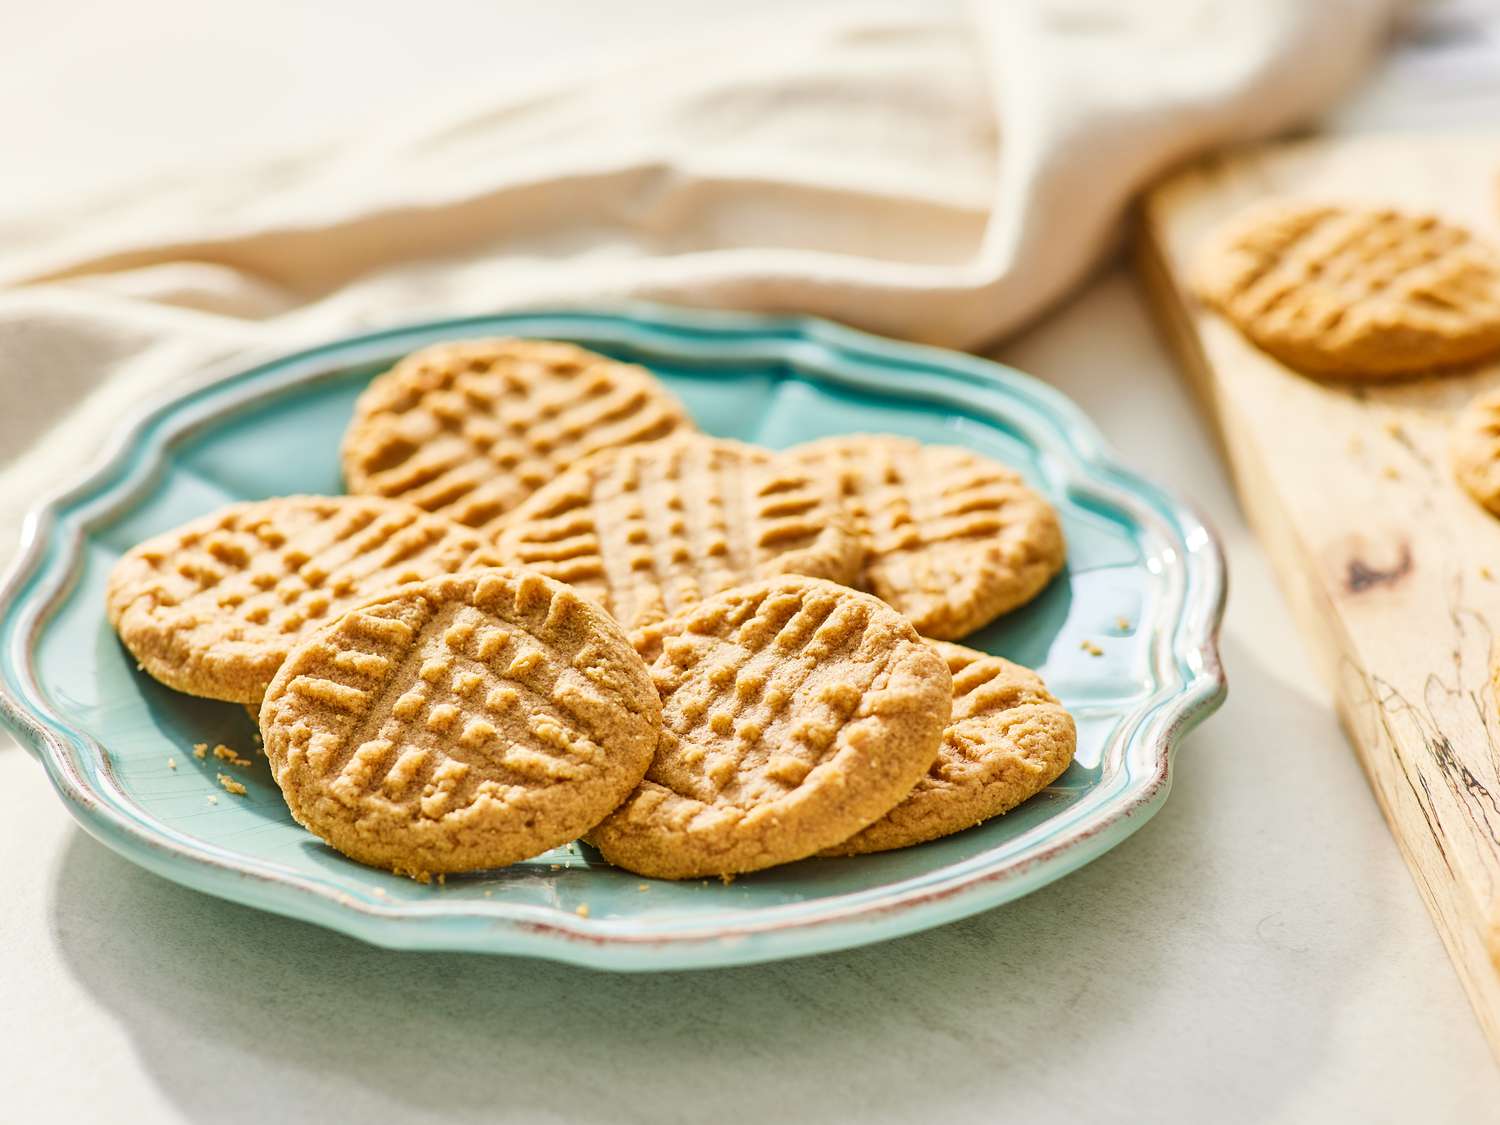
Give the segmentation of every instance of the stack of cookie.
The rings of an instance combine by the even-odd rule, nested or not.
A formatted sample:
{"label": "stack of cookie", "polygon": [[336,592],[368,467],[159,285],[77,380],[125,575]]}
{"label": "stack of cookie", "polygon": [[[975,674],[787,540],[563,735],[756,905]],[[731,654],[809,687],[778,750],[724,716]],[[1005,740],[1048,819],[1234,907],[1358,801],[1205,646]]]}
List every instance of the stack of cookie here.
{"label": "stack of cookie", "polygon": [[108,587],[108,616],[142,669],[174,689],[255,708],[273,774],[295,819],[350,858],[417,877],[503,866],[582,837],[620,868],[659,878],[734,875],[810,856],[878,851],[933,840],[1009,810],[1050,784],[1072,761],[1075,724],[1032,671],[951,643],[1035,596],[1061,567],[1065,550],[1055,511],[1011,470],[969,451],[874,435],[828,439],[778,453],[698,434],[680,404],[648,371],[560,343],[502,339],[438,346],[408,357],[361,395],[341,451],[350,497],[295,496],[236,505],[141,544],[119,560]]}

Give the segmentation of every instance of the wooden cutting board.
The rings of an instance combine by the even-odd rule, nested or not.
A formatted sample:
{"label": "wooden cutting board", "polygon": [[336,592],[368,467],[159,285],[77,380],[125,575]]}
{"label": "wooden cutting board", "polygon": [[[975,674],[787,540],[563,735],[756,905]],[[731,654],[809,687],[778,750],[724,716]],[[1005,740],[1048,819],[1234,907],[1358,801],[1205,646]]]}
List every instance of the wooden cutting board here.
{"label": "wooden cutting board", "polygon": [[1489,678],[1490,661],[1500,644],[1500,522],[1471,501],[1452,479],[1447,446],[1450,420],[1468,398],[1500,382],[1500,363],[1394,385],[1351,387],[1320,384],[1279,365],[1192,298],[1187,281],[1206,234],[1244,205],[1267,195],[1382,203],[1436,211],[1500,243],[1500,134],[1478,137],[1363,137],[1260,146],[1222,156],[1176,175],[1149,193],[1139,212],[1138,262],[1161,324],[1219,430],[1245,510],[1269,555],[1399,845],[1496,1052],[1500,1056],[1500,716]]}

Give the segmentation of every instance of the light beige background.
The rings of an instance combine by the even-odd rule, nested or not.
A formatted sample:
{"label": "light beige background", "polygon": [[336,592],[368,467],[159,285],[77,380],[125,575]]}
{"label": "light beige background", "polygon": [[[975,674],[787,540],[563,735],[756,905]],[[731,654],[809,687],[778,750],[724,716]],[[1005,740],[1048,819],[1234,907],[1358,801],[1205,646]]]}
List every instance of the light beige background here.
{"label": "light beige background", "polygon": [[[1074,395],[1133,464],[1198,500],[1223,534],[1233,566],[1233,597],[1223,640],[1232,698],[1182,749],[1173,798],[1137,837],[1080,873],[1018,903],[922,936],[800,962],[698,974],[617,978],[535,962],[391,953],[191,893],[133,868],[76,830],[33,762],[12,744],[0,745],[0,1104],[13,1120],[280,1120],[827,1121],[1453,1121],[1482,1119],[1495,1102],[1495,1072],[1438,941],[1309,669],[1201,421],[1152,333],[1132,279],[1114,265],[1066,307],[998,354]],[[4,209],[195,163],[232,160],[396,111],[419,90],[435,96],[500,67],[529,71],[559,64],[576,44],[623,46],[738,10],[702,0],[625,5],[342,2],[225,7],[163,0],[124,4],[0,4],[0,203]],[[1357,126],[1405,116],[1454,123],[1500,106],[1500,100],[1438,82],[1425,64],[1399,60],[1339,120]],[[0,397],[16,394],[12,374],[0,372]]]}

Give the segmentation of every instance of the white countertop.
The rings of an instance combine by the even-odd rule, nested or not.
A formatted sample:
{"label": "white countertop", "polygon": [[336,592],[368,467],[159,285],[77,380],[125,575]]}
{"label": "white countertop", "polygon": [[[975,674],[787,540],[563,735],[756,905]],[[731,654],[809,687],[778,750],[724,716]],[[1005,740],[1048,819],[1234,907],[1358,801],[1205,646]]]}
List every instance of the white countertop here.
{"label": "white countertop", "polygon": [[[1063,309],[997,355],[1056,384],[1092,414],[1130,463],[1198,501],[1224,538],[1233,575],[1222,649],[1232,691],[1224,709],[1185,741],[1167,806],[1134,837],[1089,867],[1019,902],[921,936],[801,961],[690,974],[611,976],[537,961],[392,952],[194,893],[133,867],[76,829],[34,762],[6,739],[0,747],[0,1014],[0,1118],[31,1121],[691,1121],[1317,1121],[1475,1120],[1495,1099],[1495,1068],[1445,954],[1308,662],[1260,550],[1246,528],[1208,430],[1151,330],[1133,280],[1115,265]],[[207,10],[174,0],[99,7],[56,1],[0,15],[0,148],[29,159],[0,165],[0,191],[32,199],[62,181],[116,182],[176,162],[196,129],[243,101],[243,135],[202,142],[213,160],[303,129],[310,136],[395,103],[382,74],[402,58],[444,59],[455,82],[498,48],[504,18],[488,8],[455,3],[264,5],[245,26],[216,26],[223,55],[208,63],[184,41],[209,32]],[[577,25],[596,43],[624,34],[624,10],[554,2],[506,40],[513,52]],[[631,36],[672,25],[706,6],[675,0],[632,13]],[[494,27],[494,42],[452,32],[458,16]],[[272,96],[253,98],[238,81],[258,73],[275,81]],[[211,85],[201,98],[170,97],[162,84]],[[68,76],[88,73],[88,97]]]}

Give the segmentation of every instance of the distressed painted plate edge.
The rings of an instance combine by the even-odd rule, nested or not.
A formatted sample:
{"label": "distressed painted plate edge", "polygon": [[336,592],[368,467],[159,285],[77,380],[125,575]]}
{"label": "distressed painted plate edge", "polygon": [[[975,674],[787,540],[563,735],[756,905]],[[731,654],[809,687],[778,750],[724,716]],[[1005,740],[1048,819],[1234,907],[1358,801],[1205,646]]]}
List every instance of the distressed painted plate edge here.
{"label": "distressed painted plate edge", "polygon": [[[256,362],[242,358],[170,392],[123,426],[99,463],[82,480],[38,504],[25,519],[20,553],[0,589],[0,714],[41,761],[73,816],[92,835],[144,868],[209,894],[331,927],[382,946],[529,955],[620,971],[707,967],[781,959],[867,944],[943,924],[1020,897],[1089,862],[1134,832],[1160,807],[1170,788],[1173,755],[1184,734],[1219,706],[1227,690],[1216,647],[1225,594],[1225,561],[1215,537],[1194,510],[1120,464],[1092,423],[1062,394],[1013,369],[971,356],[880,338],[814,318],[696,311],[630,303],[606,309],[522,312],[394,328]],[[851,905],[832,898],[802,909],[773,908],[729,925],[634,932],[628,922],[553,912],[547,917],[507,903],[383,903],[363,901],[321,883],[218,849],[166,837],[132,816],[108,781],[107,754],[91,737],[72,728],[43,701],[32,659],[37,639],[76,575],[86,525],[116,507],[125,505],[161,471],[167,446],[205,424],[320,376],[334,360],[341,369],[410,338],[473,334],[481,331],[612,343],[666,359],[783,362],[816,369],[833,382],[921,401],[909,380],[926,372],[948,376],[1004,404],[965,407],[1018,430],[1058,459],[1063,483],[1126,512],[1172,545],[1163,555],[1172,603],[1154,624],[1177,672],[1174,684],[1157,684],[1125,751],[1144,766],[1128,787],[1087,818],[1054,832],[1025,855],[992,863],[968,863],[947,877],[910,880]]]}

